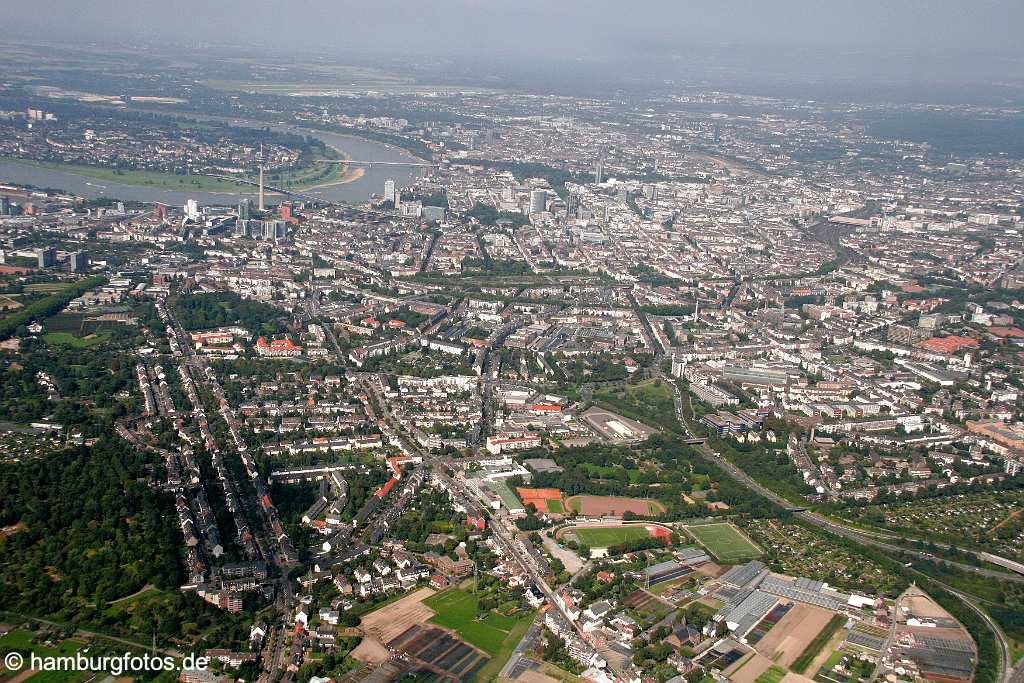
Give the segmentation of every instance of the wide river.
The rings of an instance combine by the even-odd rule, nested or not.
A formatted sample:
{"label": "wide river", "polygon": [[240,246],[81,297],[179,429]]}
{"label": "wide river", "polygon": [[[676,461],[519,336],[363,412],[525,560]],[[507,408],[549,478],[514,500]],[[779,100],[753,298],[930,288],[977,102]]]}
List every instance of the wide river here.
{"label": "wide river", "polygon": [[[234,205],[243,197],[255,197],[257,193],[254,185],[251,190],[240,187],[238,192],[181,191],[109,182],[67,172],[36,167],[0,159],[0,182],[23,184],[59,189],[87,198],[104,197],[147,202],[159,202],[171,205],[183,205],[189,199],[195,199],[202,204]],[[392,177],[398,187],[407,186],[422,174],[423,168],[403,166],[362,166],[363,175],[351,182],[306,190],[302,194],[320,197],[326,201],[356,203],[367,201],[372,193],[383,194],[385,180]],[[374,162],[421,161],[405,150],[377,142],[356,137],[279,125],[271,125],[273,129],[314,136],[341,150],[351,159]],[[264,126],[268,124],[231,120],[234,125]],[[268,195],[267,204],[274,204],[282,199],[280,195]]]}

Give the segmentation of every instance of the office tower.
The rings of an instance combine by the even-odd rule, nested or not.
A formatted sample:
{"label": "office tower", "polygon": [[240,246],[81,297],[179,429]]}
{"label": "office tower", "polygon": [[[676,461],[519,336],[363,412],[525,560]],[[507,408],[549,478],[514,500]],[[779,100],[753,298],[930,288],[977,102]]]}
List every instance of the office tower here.
{"label": "office tower", "polygon": [[384,201],[390,201],[394,207],[397,204],[396,199],[396,185],[394,180],[389,178],[384,182]]}
{"label": "office tower", "polygon": [[38,268],[44,268],[55,266],[57,252],[56,248],[51,247],[49,248],[43,248],[38,251]]}
{"label": "office tower", "polygon": [[188,199],[184,208],[186,218],[194,221],[198,219],[199,215],[199,211],[198,202],[193,199]]}
{"label": "office tower", "polygon": [[529,211],[530,214],[535,214],[544,212],[546,209],[547,191],[543,190],[534,190],[530,192]]}
{"label": "office tower", "polygon": [[238,203],[238,219],[243,221],[250,219],[250,203],[249,199],[245,199]]}
{"label": "office tower", "polygon": [[268,220],[263,222],[263,235],[264,239],[276,241],[285,237],[287,229],[288,222],[283,220]]}
{"label": "office tower", "polygon": [[595,184],[599,184],[603,182],[604,174],[604,161],[603,156],[596,164],[594,174],[594,180]]}
{"label": "office tower", "polygon": [[69,256],[69,270],[73,272],[80,272],[86,269],[88,262],[88,254],[84,251],[77,251],[71,253]]}
{"label": "office tower", "polygon": [[574,218],[578,217],[578,213],[580,206],[580,196],[576,193],[570,193],[566,200],[566,210],[567,216]]}
{"label": "office tower", "polygon": [[10,211],[10,202],[9,198],[5,196],[6,197],[0,197],[0,215],[9,215]]}

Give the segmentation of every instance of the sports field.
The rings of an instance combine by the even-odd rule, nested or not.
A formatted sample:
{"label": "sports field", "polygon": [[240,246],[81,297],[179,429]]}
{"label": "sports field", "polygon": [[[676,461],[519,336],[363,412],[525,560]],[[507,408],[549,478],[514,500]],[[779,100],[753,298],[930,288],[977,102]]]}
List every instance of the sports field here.
{"label": "sports field", "polygon": [[557,489],[543,488],[536,488],[516,487],[516,494],[525,506],[533,504],[539,512],[564,513],[564,508],[561,501],[562,499],[561,491]]}
{"label": "sports field", "polygon": [[567,532],[577,537],[578,542],[592,548],[606,548],[630,541],[647,538],[651,535],[645,526],[635,525],[631,526],[589,527],[575,527]]}
{"label": "sports field", "polygon": [[577,495],[567,499],[566,503],[570,509],[584,515],[597,517],[606,515],[619,516],[628,511],[638,515],[651,516],[665,512],[665,507],[656,500],[614,496]]}
{"label": "sports field", "polygon": [[762,553],[760,549],[755,545],[733,525],[728,523],[717,523],[713,524],[686,526],[686,530],[717,559],[724,562],[735,562],[759,557]]}

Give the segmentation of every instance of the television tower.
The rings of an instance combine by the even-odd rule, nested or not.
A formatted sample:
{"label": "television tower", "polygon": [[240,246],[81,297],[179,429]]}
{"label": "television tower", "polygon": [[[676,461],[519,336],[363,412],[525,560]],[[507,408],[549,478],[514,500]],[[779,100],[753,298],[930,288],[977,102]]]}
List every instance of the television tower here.
{"label": "television tower", "polygon": [[264,192],[264,165],[263,146],[261,142],[260,148],[259,163],[259,179],[258,202],[258,209],[261,213],[265,211]]}

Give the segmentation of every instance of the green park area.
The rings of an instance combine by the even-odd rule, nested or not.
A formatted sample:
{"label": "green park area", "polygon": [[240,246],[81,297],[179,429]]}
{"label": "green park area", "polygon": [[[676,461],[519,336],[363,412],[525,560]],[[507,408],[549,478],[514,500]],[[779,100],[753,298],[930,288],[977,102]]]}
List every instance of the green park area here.
{"label": "green park area", "polygon": [[[28,630],[18,629],[13,629],[0,639],[0,658],[12,652],[20,653],[24,658],[26,665],[22,669],[22,673],[27,668],[31,653],[40,657],[57,656],[71,656],[85,645],[82,642],[70,639],[59,642],[42,643],[36,642],[34,634]],[[23,680],[35,683],[74,683],[87,677],[87,672],[64,671],[40,671]],[[13,679],[20,673],[3,669],[0,673],[0,682]]]}
{"label": "green park area", "polygon": [[460,638],[479,649],[491,657],[491,661],[477,673],[476,679],[482,681],[490,680],[497,674],[527,630],[532,620],[532,612],[524,612],[511,615],[501,614],[494,610],[481,611],[478,596],[467,590],[459,588],[452,588],[427,598],[422,602],[437,613],[429,622],[456,632]]}

